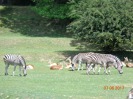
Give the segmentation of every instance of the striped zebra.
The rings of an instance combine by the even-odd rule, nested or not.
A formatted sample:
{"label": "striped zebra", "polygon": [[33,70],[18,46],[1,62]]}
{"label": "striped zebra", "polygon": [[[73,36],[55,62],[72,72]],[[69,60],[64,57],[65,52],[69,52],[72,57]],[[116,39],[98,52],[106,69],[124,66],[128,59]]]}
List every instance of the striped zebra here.
{"label": "striped zebra", "polygon": [[114,68],[118,69],[119,73],[122,74],[123,72],[122,67],[123,69],[123,65],[122,62],[117,56],[110,54],[104,54],[104,55],[115,59],[117,64],[117,67]]}
{"label": "striped zebra", "polygon": [[4,55],[3,59],[5,64],[5,75],[8,75],[8,69],[9,65],[14,65],[13,76],[15,75],[16,66],[18,65],[19,66],[19,70],[20,74],[19,74],[21,77],[21,72],[23,69],[23,73],[25,77],[27,75],[26,68],[26,64],[25,60],[21,55],[7,54],[8,55]]}
{"label": "striped zebra", "polygon": [[128,93],[128,95],[126,99],[133,99],[133,86]]}
{"label": "striped zebra", "polygon": [[75,71],[76,64],[78,64],[78,72],[81,68],[81,66],[83,70],[82,64],[84,63],[87,64],[87,58],[85,56],[93,54],[93,52],[88,52],[90,53],[80,53],[74,56],[71,62],[72,67],[71,65],[73,71],[74,69]]}
{"label": "striped zebra", "polygon": [[[94,63],[93,64],[93,66],[89,64],[88,64],[88,68],[87,73],[88,75],[90,71],[92,68],[95,68],[95,65],[99,64],[100,66],[98,71],[98,75],[99,74],[102,67],[104,67],[104,71],[107,75],[108,73],[109,71],[109,75],[110,73],[110,65],[112,65],[116,68],[117,68],[117,64],[116,59],[112,58],[114,57],[110,57],[107,55],[98,53],[94,53],[93,55],[86,56],[88,60],[88,63]],[[107,73],[107,68],[108,70],[108,71]],[[95,72],[94,69],[93,71]]]}
{"label": "striped zebra", "polygon": [[[104,71],[107,75],[108,74],[106,69],[108,69],[109,70],[109,74],[110,72],[110,65],[112,65],[117,69],[120,74],[122,74],[123,73],[122,68],[123,66],[119,58],[111,54],[106,54],[94,53],[94,54],[90,56],[86,56],[88,57],[88,61],[94,63],[95,64],[99,64],[102,66],[100,67],[98,73],[100,73],[100,71],[101,67],[104,67]],[[94,67],[92,68],[96,67],[95,66],[91,66],[90,68]],[[90,70],[88,67],[88,73]]]}
{"label": "striped zebra", "polygon": [[116,60],[117,66],[116,64],[115,69],[117,69],[120,74],[124,73],[123,72],[122,67],[123,69],[123,65],[121,61],[117,56],[110,54],[103,54],[104,56],[112,58]]}
{"label": "striped zebra", "polygon": [[[105,73],[107,73],[107,70],[106,69],[111,69],[110,68],[109,64],[111,64],[116,68],[117,68],[120,74],[122,74],[123,70],[122,72],[122,66],[119,59],[117,57],[110,54],[104,54],[89,52],[91,53],[80,53],[73,58],[72,61],[72,70],[74,70],[74,64],[78,62],[79,64],[78,71],[80,69],[81,65],[82,62],[86,62],[88,65],[87,66],[88,70],[87,68],[87,73],[89,73],[90,69],[91,68],[96,66],[92,66],[93,64],[96,65],[94,64],[99,64],[102,66],[100,67],[98,72],[100,72],[101,67],[105,67],[104,68]],[[110,70],[109,70],[109,74],[110,72]]]}

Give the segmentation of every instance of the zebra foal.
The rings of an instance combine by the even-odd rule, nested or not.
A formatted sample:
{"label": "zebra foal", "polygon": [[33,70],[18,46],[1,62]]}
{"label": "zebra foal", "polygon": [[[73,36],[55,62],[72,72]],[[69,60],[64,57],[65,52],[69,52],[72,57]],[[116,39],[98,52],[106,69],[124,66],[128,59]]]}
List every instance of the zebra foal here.
{"label": "zebra foal", "polygon": [[14,65],[13,76],[15,75],[16,66],[18,65],[19,66],[19,70],[20,74],[19,74],[21,77],[21,72],[23,69],[23,73],[25,77],[27,75],[26,68],[26,64],[25,60],[21,55],[7,54],[8,55],[4,55],[3,59],[5,64],[5,75],[8,75],[8,69],[9,65]]}

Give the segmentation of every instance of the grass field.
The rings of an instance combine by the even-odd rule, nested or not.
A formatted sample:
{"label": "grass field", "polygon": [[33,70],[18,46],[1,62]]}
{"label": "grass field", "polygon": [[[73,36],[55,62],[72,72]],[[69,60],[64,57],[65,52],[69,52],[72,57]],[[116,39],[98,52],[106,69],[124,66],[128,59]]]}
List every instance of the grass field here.
{"label": "grass field", "polygon": [[[129,91],[133,85],[133,79],[132,72],[133,74],[133,69],[124,67],[123,69],[124,73],[123,75],[118,74],[118,71],[113,68],[111,70],[111,75],[103,75],[103,69],[100,75],[86,75],[86,70],[80,71],[71,71],[66,69],[54,71],[51,71],[48,66],[48,59],[52,59],[53,62],[57,62],[64,59],[70,55],[74,55],[74,54],[79,52],[75,47],[71,46],[72,39],[62,34],[64,31],[63,26],[62,28],[57,25],[53,25],[49,21],[45,20],[41,21],[39,16],[38,16],[30,10],[30,7],[18,7],[8,8],[0,6],[0,99],[125,99]],[[12,76],[13,66],[9,67],[9,75],[7,76],[4,75],[4,65],[2,56],[9,53],[14,54],[19,54],[23,55],[26,60],[27,64],[33,64],[36,69],[27,71],[28,75],[25,77],[19,77],[18,74],[18,68],[17,68],[15,77]],[[118,90],[116,89],[110,89],[112,86],[116,88],[118,86],[122,88]],[[106,86],[109,87],[108,90],[103,88]]]}

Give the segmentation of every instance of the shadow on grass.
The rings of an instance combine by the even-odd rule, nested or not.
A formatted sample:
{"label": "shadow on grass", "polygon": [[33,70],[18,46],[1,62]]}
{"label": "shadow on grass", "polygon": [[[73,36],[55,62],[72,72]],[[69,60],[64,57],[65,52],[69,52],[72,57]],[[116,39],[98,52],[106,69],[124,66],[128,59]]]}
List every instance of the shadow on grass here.
{"label": "shadow on grass", "polygon": [[[36,37],[41,37],[45,36],[54,37],[67,37],[66,31],[67,20],[54,20],[46,19],[40,16],[34,12],[30,6],[10,6],[8,7],[4,7],[1,9],[0,10],[0,19],[1,21],[0,26],[3,27],[9,28],[11,29],[13,33],[20,33],[27,36]],[[65,22],[66,24],[64,24]]]}
{"label": "shadow on grass", "polygon": [[70,50],[66,51],[61,51],[57,52],[59,53],[66,57],[70,57],[71,55],[72,59],[76,54],[81,53],[91,52],[100,53],[111,54],[115,55],[121,59],[123,62],[124,58],[124,57],[128,57],[128,58],[133,60],[133,52],[129,51],[115,51],[111,52],[97,51],[81,51],[83,50],[79,51],[73,51]]}
{"label": "shadow on grass", "polygon": [[[67,20],[60,20],[62,21],[54,20],[49,20],[42,17],[37,14],[32,10],[30,6],[29,7],[25,6],[10,6],[6,7],[2,6],[4,7],[0,8],[0,27],[10,28],[12,33],[21,33],[23,35],[34,37],[46,37],[44,36],[53,37],[69,37],[69,36],[66,32],[66,30]],[[107,53],[113,54],[119,57],[123,60],[123,57],[127,56],[132,59],[133,59],[133,52],[125,51],[113,52],[109,52],[97,51],[99,50],[96,45],[93,45],[85,43],[81,43],[80,41],[72,40],[70,44],[70,45],[75,47],[76,46],[79,51],[62,51],[58,52],[67,57],[69,56],[73,56],[81,52],[90,52]]]}
{"label": "shadow on grass", "polygon": [[89,74],[85,73],[81,73],[81,75],[94,76],[98,76],[102,75],[105,76],[103,75],[107,76],[109,76],[104,73],[96,74],[98,73],[95,74],[91,73]]}

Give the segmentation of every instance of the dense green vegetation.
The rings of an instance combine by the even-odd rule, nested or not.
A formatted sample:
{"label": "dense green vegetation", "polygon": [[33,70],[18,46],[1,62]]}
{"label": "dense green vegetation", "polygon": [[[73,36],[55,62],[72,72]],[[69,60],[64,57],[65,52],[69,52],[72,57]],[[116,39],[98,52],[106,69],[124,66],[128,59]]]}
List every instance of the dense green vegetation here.
{"label": "dense green vegetation", "polygon": [[[119,75],[117,70],[113,68],[111,70],[111,75],[104,75],[102,68],[100,75],[93,75],[92,72],[90,76],[86,75],[86,70],[80,71],[76,71],[72,72],[64,68],[63,70],[55,71],[51,71],[48,66],[48,61],[50,58],[54,62],[58,62],[64,59],[69,56],[79,52],[76,48],[71,46],[71,42],[73,39],[64,34],[65,30],[64,26],[60,26],[54,23],[50,20],[46,20],[39,16],[30,9],[30,7],[22,7],[12,6],[11,8],[7,7],[0,6],[0,64],[0,99],[122,99],[126,98],[128,92],[131,88],[133,81],[132,76],[133,69],[124,67],[124,75]],[[25,77],[18,77],[18,67],[14,78],[12,75],[13,66],[9,66],[9,75],[7,76],[4,75],[4,64],[2,56],[9,53],[14,54],[21,54],[26,60],[27,64],[31,64],[35,66],[34,70],[27,70],[28,75]],[[104,90],[104,86],[124,86],[124,89],[118,90]],[[119,56],[120,55],[127,55],[133,56],[133,53],[129,52],[120,52]]]}
{"label": "dense green vegetation", "polygon": [[63,0],[65,1],[61,0],[38,0],[40,1],[36,0],[32,0],[35,1],[37,3],[35,7],[33,8],[37,13],[46,18],[48,18],[52,19],[50,18],[55,19],[64,19],[68,18],[68,15],[67,15],[69,11],[69,4],[67,4],[67,1],[69,0]]}
{"label": "dense green vegetation", "polygon": [[121,50],[131,50],[133,47],[133,39],[132,41],[133,35],[132,37],[133,29],[133,1],[131,0],[80,0],[78,3],[73,0],[72,0],[72,4],[73,4],[70,8],[71,14],[70,12],[70,17],[75,18],[77,18],[69,25],[68,30],[69,32],[74,34],[74,35],[77,40],[81,40],[87,43],[87,48],[90,44],[90,46],[94,46],[96,48],[108,51]]}
{"label": "dense green vegetation", "polygon": [[[54,24],[57,24],[61,26],[66,26],[68,34],[69,34],[75,38],[76,40],[74,41],[76,46],[78,45],[78,48],[87,50],[91,47],[97,50],[111,51],[132,50],[133,46],[132,36],[133,28],[132,30],[133,24],[133,10],[132,12],[133,6],[133,1],[131,0],[3,0],[3,3],[1,0],[1,4],[6,4],[11,6],[14,5],[33,5],[32,9],[37,13],[44,18],[38,18],[39,26],[41,22],[41,26],[46,18],[51,21],[52,20]],[[32,33],[32,35],[38,35],[33,33]],[[35,24],[37,23],[33,23],[31,24]],[[30,19],[33,20],[35,19]]]}
{"label": "dense green vegetation", "polygon": [[76,42],[79,40],[83,42],[80,47],[86,49],[90,49],[88,48],[93,47],[98,50],[111,51],[131,50],[133,47],[132,33],[133,31],[132,27],[133,27],[133,1],[131,0],[43,0],[37,1],[39,0],[32,0],[36,2],[36,6],[33,8],[37,13],[46,18],[53,19],[55,19],[59,21],[62,20],[68,20],[63,22],[65,23],[67,22],[69,23],[71,19],[71,23],[67,26],[67,30],[71,35],[75,37],[77,41]]}

